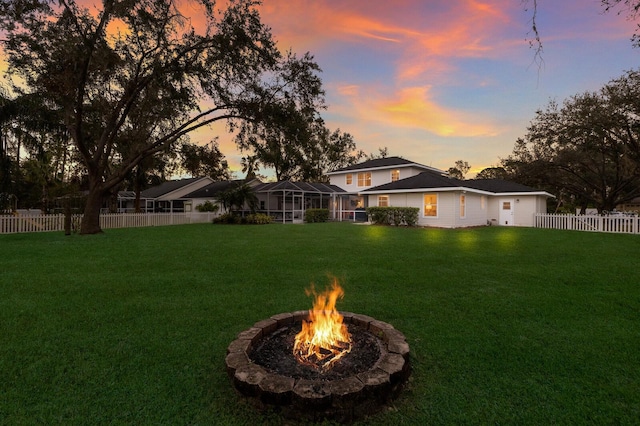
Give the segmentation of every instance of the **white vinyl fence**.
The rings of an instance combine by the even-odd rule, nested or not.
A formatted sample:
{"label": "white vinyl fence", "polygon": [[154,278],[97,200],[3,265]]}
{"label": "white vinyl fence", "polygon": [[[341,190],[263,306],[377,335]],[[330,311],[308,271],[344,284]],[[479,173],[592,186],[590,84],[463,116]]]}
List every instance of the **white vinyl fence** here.
{"label": "white vinyl fence", "polygon": [[[103,229],[158,226],[212,222],[219,213],[207,212],[191,212],[187,213],[130,213],[100,214],[100,224]],[[64,214],[55,215],[0,215],[0,234],[35,232],[64,231]],[[73,215],[72,220],[72,225],[77,231],[81,219],[81,215]]]}
{"label": "white vinyl fence", "polygon": [[535,219],[535,228],[588,231],[615,233],[625,233],[636,234],[640,233],[640,217],[636,216],[616,215],[584,215],[562,214],[536,214]]}

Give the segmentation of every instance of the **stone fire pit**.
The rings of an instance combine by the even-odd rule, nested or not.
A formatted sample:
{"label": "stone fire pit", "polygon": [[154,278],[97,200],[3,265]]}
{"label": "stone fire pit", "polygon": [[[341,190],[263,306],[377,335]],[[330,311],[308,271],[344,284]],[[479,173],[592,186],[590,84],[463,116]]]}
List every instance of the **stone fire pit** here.
{"label": "stone fire pit", "polygon": [[265,347],[272,347],[285,341],[290,329],[300,329],[302,321],[308,318],[309,310],[275,315],[268,319],[257,322],[254,326],[240,333],[227,349],[226,363],[227,371],[236,390],[260,409],[273,408],[287,417],[314,421],[330,419],[342,422],[349,422],[376,412],[399,394],[410,375],[409,348],[404,335],[391,325],[368,316],[346,312],[340,312],[351,333],[357,335],[362,343],[355,345],[349,356],[338,361],[334,367],[335,372],[316,373],[292,370],[285,365],[291,365],[291,347],[281,348],[282,368],[264,361],[265,355],[260,353]]}

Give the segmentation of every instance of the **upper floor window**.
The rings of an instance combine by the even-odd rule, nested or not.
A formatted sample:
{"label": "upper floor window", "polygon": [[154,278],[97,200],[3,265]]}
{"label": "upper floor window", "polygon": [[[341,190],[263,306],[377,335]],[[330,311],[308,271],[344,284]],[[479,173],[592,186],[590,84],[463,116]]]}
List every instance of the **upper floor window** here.
{"label": "upper floor window", "polygon": [[378,206],[381,207],[389,207],[389,196],[385,195],[381,195],[379,196],[378,197]]}
{"label": "upper floor window", "polygon": [[391,181],[394,182],[399,180],[400,174],[400,172],[397,168],[396,170],[392,170],[391,175]]}
{"label": "upper floor window", "polygon": [[425,217],[437,217],[437,200],[438,202],[437,194],[424,194],[423,201],[423,213]]}
{"label": "upper floor window", "polygon": [[351,175],[350,173],[346,175],[346,183],[347,185],[351,185],[353,182],[353,178],[352,173]]}
{"label": "upper floor window", "polygon": [[371,186],[371,172],[360,172],[362,173],[358,173],[358,181],[357,186],[361,187],[366,186]]}

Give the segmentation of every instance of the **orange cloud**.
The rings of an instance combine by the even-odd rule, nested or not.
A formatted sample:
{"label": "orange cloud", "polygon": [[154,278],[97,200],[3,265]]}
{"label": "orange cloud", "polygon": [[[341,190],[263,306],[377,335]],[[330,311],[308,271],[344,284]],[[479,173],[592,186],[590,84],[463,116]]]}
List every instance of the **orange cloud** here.
{"label": "orange cloud", "polygon": [[497,135],[500,131],[489,117],[468,114],[463,111],[453,110],[439,105],[432,95],[430,87],[410,87],[399,90],[395,93],[387,96],[379,94],[372,89],[362,90],[357,87],[348,86],[337,89],[343,97],[342,107],[335,108],[340,115],[348,115],[351,122],[375,123],[398,129],[418,129],[441,137],[467,137],[490,136]]}
{"label": "orange cloud", "polygon": [[439,105],[430,95],[430,87],[413,87],[400,90],[394,98],[381,100],[374,105],[381,117],[392,125],[420,128],[441,136],[483,136],[495,134],[496,130],[486,124],[476,124],[477,118],[467,117],[463,112],[450,110]]}

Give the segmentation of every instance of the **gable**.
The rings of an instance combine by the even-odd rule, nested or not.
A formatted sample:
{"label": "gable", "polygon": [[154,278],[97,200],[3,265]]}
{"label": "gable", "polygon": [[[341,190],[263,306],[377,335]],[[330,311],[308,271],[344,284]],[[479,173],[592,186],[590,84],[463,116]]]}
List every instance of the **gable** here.
{"label": "gable", "polygon": [[141,197],[149,199],[159,199],[168,200],[181,198],[188,193],[212,183],[212,179],[208,177],[200,178],[191,178],[168,181],[143,191],[142,190]]}
{"label": "gable", "polygon": [[444,173],[444,172],[435,168],[416,163],[399,157],[389,157],[385,158],[381,158],[369,160],[364,162],[342,168],[326,173],[328,175],[332,175],[356,171],[388,169],[407,167],[414,167],[423,170],[430,170],[435,172]]}

